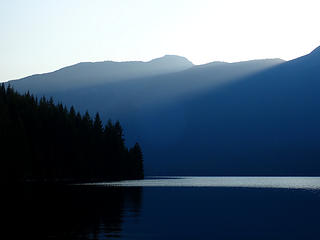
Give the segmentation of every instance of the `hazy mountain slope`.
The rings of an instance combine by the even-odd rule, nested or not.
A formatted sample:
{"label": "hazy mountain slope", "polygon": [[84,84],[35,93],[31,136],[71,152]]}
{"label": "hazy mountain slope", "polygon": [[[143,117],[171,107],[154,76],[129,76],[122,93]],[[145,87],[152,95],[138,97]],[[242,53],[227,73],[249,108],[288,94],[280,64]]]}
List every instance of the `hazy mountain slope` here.
{"label": "hazy mountain slope", "polygon": [[[145,136],[144,142],[148,145],[146,154],[153,156],[154,163],[151,167],[155,173],[176,174],[225,175],[320,175],[320,169],[320,65],[320,52],[318,48],[309,55],[296,59],[222,87],[214,89],[209,89],[205,92],[180,101],[159,111],[149,111],[144,113],[149,123],[148,127],[141,127],[140,134]],[[174,126],[169,128],[167,139],[154,138],[167,129],[169,125]],[[147,129],[154,129],[151,135]]]}
{"label": "hazy mountain slope", "polygon": [[[183,71],[151,77],[131,79],[124,81],[110,82],[96,86],[66,91],[57,91],[51,93],[55,98],[68,104],[72,104],[83,110],[100,111],[105,118],[112,116],[125,121],[132,116],[144,111],[148,108],[157,108],[172,104],[185,97],[193,95],[205,90],[223,85],[249,75],[284,62],[278,59],[270,59],[268,60],[258,60],[236,63],[214,63],[207,65],[196,66]],[[37,92],[37,94],[43,94],[43,92]]]}
{"label": "hazy mountain slope", "polygon": [[42,74],[34,75],[24,78],[18,80],[10,81],[10,83],[13,87],[21,92],[30,91],[37,93],[49,94],[50,92],[57,91],[63,91],[67,90],[93,86],[116,81],[127,79],[137,78],[157,75],[180,71],[187,69],[194,65],[188,60],[186,58],[172,55],[167,55],[161,58],[155,59],[148,62],[140,62],[136,61],[130,62],[114,62],[110,61],[89,63],[89,62],[79,63],[53,72]]}

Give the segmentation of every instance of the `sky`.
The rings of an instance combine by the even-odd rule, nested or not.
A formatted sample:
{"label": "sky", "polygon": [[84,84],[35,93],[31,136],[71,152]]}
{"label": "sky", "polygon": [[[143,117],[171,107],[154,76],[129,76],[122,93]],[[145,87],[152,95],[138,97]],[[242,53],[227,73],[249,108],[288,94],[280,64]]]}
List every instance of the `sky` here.
{"label": "sky", "polygon": [[320,0],[204,0],[44,0],[0,0],[0,82],[19,78],[38,73],[50,72],[66,66],[81,62],[89,62],[110,60],[117,61],[127,61],[136,60],[147,61],[168,54],[173,54],[186,57],[195,64],[200,64],[216,61],[224,61],[231,62],[265,58],[280,58],[288,60],[307,54],[315,48],[320,45],[319,14]]}

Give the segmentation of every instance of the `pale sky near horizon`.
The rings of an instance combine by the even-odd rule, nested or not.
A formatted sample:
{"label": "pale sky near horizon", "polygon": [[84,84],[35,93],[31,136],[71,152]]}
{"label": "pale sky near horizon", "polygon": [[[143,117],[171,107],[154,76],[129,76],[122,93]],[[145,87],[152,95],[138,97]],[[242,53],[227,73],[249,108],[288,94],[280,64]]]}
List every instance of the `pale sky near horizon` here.
{"label": "pale sky near horizon", "polygon": [[216,61],[226,61],[230,62],[264,58],[280,58],[288,60],[307,54],[315,48],[320,45],[320,33],[319,29],[320,19],[320,0],[222,0],[218,1],[212,0],[32,0],[12,0],[8,1],[0,0],[0,82],[24,77],[32,74],[48,72],[80,62],[109,60],[120,61],[140,60],[147,61],[168,54],[174,54],[186,57],[195,64],[200,64]]}

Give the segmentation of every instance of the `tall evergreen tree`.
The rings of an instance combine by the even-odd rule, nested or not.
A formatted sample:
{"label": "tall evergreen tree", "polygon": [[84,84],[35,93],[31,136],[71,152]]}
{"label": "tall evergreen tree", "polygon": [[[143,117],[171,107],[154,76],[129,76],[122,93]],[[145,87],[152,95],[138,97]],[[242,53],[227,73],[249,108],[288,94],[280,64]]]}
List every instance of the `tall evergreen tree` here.
{"label": "tall evergreen tree", "polygon": [[100,134],[102,134],[103,130],[103,124],[100,117],[99,113],[96,113],[93,126],[96,132]]}
{"label": "tall evergreen tree", "polygon": [[[144,178],[143,163],[143,154],[140,146],[139,143],[137,143],[129,150],[130,158],[131,156],[130,163],[133,166],[129,169],[132,171],[132,177],[140,178]],[[137,173],[139,174],[136,174]]]}

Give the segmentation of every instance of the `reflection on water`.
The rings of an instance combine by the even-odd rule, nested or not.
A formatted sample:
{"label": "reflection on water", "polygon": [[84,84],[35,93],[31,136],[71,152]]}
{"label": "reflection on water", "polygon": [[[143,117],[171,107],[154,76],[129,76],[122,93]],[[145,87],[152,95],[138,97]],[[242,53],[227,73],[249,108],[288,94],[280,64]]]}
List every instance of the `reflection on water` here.
{"label": "reflection on water", "polygon": [[4,189],[1,201],[1,209],[2,219],[6,223],[1,227],[11,235],[11,239],[26,239],[31,236],[31,239],[102,239],[119,238],[121,235],[123,217],[129,218],[138,216],[141,202],[141,189],[137,188],[124,191],[119,188],[110,188],[106,189],[96,188],[61,186],[45,186],[25,186],[22,188]]}
{"label": "reflection on water", "polygon": [[277,239],[286,240],[299,239],[318,240],[320,235],[320,197],[319,178],[261,178],[217,177],[213,178],[201,177],[150,179],[139,181],[126,181],[114,183],[102,183],[94,185],[59,186],[53,187],[28,186],[18,188],[2,189],[0,206],[2,222],[0,239],[91,239],[160,240],[195,239],[264,240]]}
{"label": "reflection on water", "polygon": [[299,189],[320,189],[320,177],[168,177],[164,178],[153,178],[141,180],[135,180],[115,182],[98,183],[84,184],[85,185],[108,186],[129,187],[234,187],[257,188],[276,188]]}

